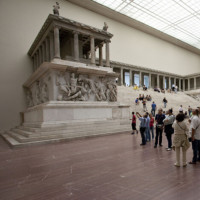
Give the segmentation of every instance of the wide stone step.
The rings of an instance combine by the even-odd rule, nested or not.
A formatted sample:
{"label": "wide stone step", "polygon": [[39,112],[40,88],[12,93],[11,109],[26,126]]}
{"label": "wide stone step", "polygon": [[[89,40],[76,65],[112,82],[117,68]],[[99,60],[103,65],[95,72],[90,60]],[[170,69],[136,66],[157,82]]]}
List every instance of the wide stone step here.
{"label": "wide stone step", "polygon": [[109,129],[105,130],[105,129],[92,131],[84,132],[86,133],[80,132],[75,133],[77,134],[72,133],[60,134],[50,135],[42,136],[42,135],[34,137],[30,137],[28,138],[20,134],[10,131],[9,131],[5,134],[1,135],[5,138],[4,139],[8,140],[9,143],[10,139],[13,144],[14,140],[16,144],[21,143],[21,144],[32,143],[37,143],[40,141],[45,141],[45,143],[52,142],[53,140],[58,141],[65,139],[79,138],[90,137],[98,136],[103,135],[119,133],[126,132],[130,132],[131,130],[132,129],[126,127],[122,129]]}

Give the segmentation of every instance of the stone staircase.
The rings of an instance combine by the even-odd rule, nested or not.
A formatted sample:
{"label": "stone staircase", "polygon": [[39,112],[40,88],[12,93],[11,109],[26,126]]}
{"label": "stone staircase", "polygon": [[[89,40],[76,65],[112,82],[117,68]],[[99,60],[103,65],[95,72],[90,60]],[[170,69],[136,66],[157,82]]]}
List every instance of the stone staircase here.
{"label": "stone staircase", "polygon": [[[120,86],[118,88],[118,101],[125,104],[129,104],[130,106],[130,115],[132,111],[137,112],[143,114],[143,106],[141,101],[139,105],[135,105],[135,99],[140,96],[138,95],[140,94],[144,94],[144,96],[149,95],[151,95],[152,99],[152,101],[147,101],[147,109],[149,113],[151,110],[151,105],[153,101],[157,104],[157,108],[161,108],[166,111],[168,109],[172,108],[174,112],[176,115],[181,104],[183,107],[184,111],[187,111],[189,105],[191,108],[195,108],[199,106],[200,106],[200,102],[190,96],[189,96],[183,92],[178,92],[177,94],[173,93],[168,93],[166,92],[165,94],[156,92],[151,89],[147,91],[143,91],[142,89],[137,90],[137,91],[132,89],[134,88],[130,87]],[[164,108],[164,105],[162,101],[165,96],[168,101],[167,106],[166,108]]]}
{"label": "stone staircase", "polygon": [[130,121],[120,120],[106,120],[104,121],[92,121],[86,122],[70,123],[66,123],[61,126],[55,127],[47,127],[37,128],[25,126],[20,126],[12,129],[1,134],[2,136],[11,146],[16,147],[21,147],[26,145],[42,144],[49,143],[67,141],[82,138],[99,136],[125,132],[131,132]]}

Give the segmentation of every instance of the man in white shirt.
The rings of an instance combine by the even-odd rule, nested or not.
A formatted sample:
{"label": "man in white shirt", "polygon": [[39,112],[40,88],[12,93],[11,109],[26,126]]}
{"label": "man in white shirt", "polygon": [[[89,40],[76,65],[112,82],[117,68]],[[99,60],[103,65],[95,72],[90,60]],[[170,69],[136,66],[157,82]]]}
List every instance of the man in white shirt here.
{"label": "man in white shirt", "polygon": [[181,104],[179,108],[179,113],[183,113],[183,109]]}
{"label": "man in white shirt", "polygon": [[[196,164],[197,161],[200,161],[200,119],[198,116],[199,112],[198,109],[194,109],[193,111],[192,109],[193,117],[191,122],[192,134],[192,142],[193,154],[193,158],[191,162],[188,163],[191,164]],[[198,153],[199,155],[197,155]]]}

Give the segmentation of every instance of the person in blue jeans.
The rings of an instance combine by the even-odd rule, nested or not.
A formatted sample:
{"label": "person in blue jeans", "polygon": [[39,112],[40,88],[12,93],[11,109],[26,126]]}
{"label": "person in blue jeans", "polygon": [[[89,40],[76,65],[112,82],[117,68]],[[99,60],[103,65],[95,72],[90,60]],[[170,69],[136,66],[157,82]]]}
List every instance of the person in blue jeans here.
{"label": "person in blue jeans", "polygon": [[151,141],[150,130],[150,119],[149,114],[150,113],[146,112],[146,129],[145,130],[146,142],[149,141]]}
{"label": "person in blue jeans", "polygon": [[152,108],[151,112],[153,116],[154,117],[155,117],[156,105],[154,101],[153,102],[151,106]]}
{"label": "person in blue jeans", "polygon": [[138,112],[136,112],[136,116],[139,118],[140,122],[140,130],[142,141],[143,142],[139,145],[146,145],[145,131],[146,127],[146,115],[141,116]]}

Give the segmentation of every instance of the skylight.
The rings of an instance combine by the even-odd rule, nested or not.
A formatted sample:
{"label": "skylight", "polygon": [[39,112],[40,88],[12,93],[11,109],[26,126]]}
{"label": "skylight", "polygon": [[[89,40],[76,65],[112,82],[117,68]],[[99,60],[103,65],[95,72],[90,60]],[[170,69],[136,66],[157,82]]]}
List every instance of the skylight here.
{"label": "skylight", "polygon": [[139,21],[152,27],[174,37],[195,47],[200,49],[200,0],[92,0],[107,7],[122,14]]}

